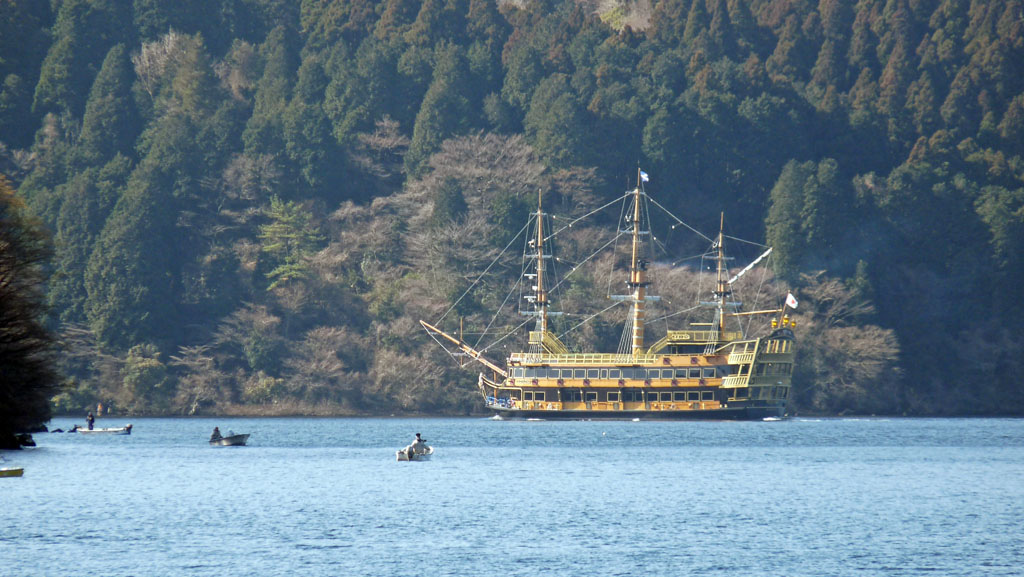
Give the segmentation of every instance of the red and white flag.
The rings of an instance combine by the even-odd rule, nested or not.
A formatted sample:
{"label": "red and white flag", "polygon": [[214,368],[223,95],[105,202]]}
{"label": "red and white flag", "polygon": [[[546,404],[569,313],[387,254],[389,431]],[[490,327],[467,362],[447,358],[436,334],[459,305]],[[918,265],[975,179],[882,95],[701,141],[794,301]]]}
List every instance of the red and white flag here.
{"label": "red and white flag", "polygon": [[798,301],[797,300],[792,293],[788,293],[786,299],[786,305],[791,308],[796,309],[798,305]]}

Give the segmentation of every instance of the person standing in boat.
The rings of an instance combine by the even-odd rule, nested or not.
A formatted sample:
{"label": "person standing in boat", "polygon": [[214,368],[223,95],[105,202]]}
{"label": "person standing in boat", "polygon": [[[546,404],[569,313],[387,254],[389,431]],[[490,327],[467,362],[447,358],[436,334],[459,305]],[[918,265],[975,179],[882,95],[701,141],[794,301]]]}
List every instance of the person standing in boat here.
{"label": "person standing in boat", "polygon": [[93,430],[94,426],[94,421],[95,419],[92,412],[90,411],[87,415],[86,419],[87,427],[88,430]]}
{"label": "person standing in boat", "polygon": [[211,436],[210,440],[212,441],[216,441],[222,439],[222,435],[219,429],[216,425]]}

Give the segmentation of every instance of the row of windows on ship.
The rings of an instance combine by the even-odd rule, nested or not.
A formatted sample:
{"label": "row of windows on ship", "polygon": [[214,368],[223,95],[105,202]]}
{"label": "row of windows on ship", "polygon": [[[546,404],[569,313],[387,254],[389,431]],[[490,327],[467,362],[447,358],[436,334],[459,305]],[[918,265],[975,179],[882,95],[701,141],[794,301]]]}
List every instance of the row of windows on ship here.
{"label": "row of windows on ship", "polygon": [[[595,402],[672,402],[711,401],[715,400],[714,391],[710,390],[698,391],[629,391],[590,391],[562,389],[557,391],[523,391],[521,400],[530,401]],[[773,387],[756,387],[731,389],[730,397],[736,399],[785,399],[788,395],[788,387],[777,386]],[[510,391],[512,398],[520,400],[520,391]]]}
{"label": "row of windows on ship", "polygon": [[[726,377],[733,372],[732,366],[722,365],[713,367],[691,368],[674,368],[662,369],[632,368],[610,369],[582,368],[563,369],[543,367],[513,367],[511,378],[516,379],[533,379],[537,378],[560,379],[587,379],[636,380],[640,381],[662,379],[709,379]],[[757,363],[754,369],[754,375],[791,375],[792,363]],[[740,365],[735,373],[741,375],[748,374],[749,365]]]}

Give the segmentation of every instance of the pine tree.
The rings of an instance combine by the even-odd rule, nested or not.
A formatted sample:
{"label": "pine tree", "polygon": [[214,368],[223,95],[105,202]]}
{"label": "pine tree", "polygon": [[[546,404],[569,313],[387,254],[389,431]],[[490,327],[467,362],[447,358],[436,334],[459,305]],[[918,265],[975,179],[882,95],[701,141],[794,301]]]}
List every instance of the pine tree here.
{"label": "pine tree", "polygon": [[268,287],[269,291],[288,282],[306,278],[309,273],[309,260],[323,239],[318,230],[311,222],[311,214],[296,201],[283,201],[275,195],[265,213],[271,222],[260,227],[261,252],[267,256],[267,260],[263,268],[267,270],[265,276],[270,282]]}

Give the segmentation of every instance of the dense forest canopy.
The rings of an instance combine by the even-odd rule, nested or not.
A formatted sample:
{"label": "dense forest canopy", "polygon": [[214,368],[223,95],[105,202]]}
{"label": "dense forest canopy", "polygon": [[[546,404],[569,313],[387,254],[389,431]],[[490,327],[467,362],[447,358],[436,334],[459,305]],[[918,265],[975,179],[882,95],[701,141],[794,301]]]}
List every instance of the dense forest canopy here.
{"label": "dense forest canopy", "polygon": [[[58,410],[79,411],[95,403],[135,413],[272,412],[468,412],[479,408],[472,377],[436,349],[415,321],[439,318],[516,235],[542,189],[549,210],[575,216],[605,203],[634,184],[638,163],[651,177],[650,190],[667,209],[709,232],[725,210],[728,233],[773,245],[777,280],[800,297],[801,346],[793,411],[987,415],[1023,412],[1024,311],[1024,0],[348,0],[2,0],[0,4],[0,169],[52,234],[55,248],[47,291],[49,326],[61,336],[66,390],[55,399]],[[519,269],[508,263],[456,311],[467,327],[483,328]],[[603,298],[602,267],[577,272],[563,298],[584,307]],[[613,318],[603,317],[575,339],[614,350]],[[564,244],[580,256],[605,241],[597,229],[579,228]],[[659,272],[675,288],[691,274],[685,269]]]}

